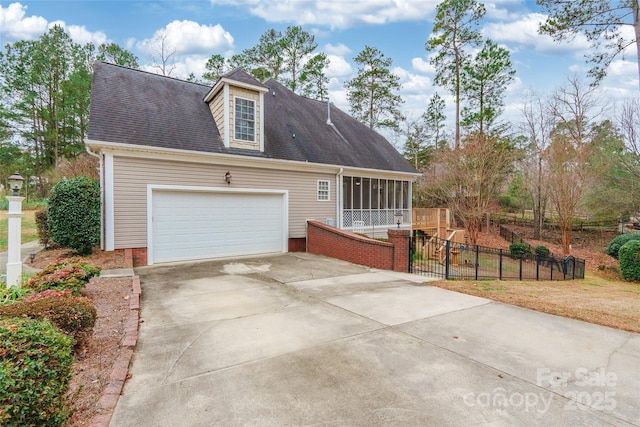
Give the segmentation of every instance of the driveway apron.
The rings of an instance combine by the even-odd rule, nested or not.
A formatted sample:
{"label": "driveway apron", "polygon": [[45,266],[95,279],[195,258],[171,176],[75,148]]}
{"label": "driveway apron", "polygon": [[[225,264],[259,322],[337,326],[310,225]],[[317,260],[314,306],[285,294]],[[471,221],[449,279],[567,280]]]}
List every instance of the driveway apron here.
{"label": "driveway apron", "polygon": [[140,334],[128,380],[111,421],[111,426],[146,426],[329,425],[333,426],[426,425],[640,425],[640,335],[537,312],[429,286],[424,277],[371,269],[304,252],[272,256],[137,268],[142,285]]}

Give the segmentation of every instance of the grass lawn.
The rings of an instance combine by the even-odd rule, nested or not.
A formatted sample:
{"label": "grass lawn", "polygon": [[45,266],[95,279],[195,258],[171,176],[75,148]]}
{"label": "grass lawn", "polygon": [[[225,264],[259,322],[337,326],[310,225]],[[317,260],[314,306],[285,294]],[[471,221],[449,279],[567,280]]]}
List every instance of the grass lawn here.
{"label": "grass lawn", "polygon": [[[21,243],[24,243],[38,239],[37,228],[35,220],[35,210],[28,210],[23,212],[21,227],[22,231]],[[0,251],[5,251],[7,248],[7,237],[8,235],[7,230],[8,224],[7,211],[3,209],[0,213]]]}
{"label": "grass lawn", "polygon": [[442,288],[486,298],[530,309],[638,333],[640,333],[640,283],[634,283],[587,274],[585,279],[569,281],[541,281],[457,280],[429,282],[429,285],[434,285]]}

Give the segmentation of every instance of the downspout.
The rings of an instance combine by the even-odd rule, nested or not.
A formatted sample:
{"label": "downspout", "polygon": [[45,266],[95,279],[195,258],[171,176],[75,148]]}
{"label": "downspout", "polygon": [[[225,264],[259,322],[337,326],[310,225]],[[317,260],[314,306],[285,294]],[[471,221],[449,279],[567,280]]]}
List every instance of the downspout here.
{"label": "downspout", "polygon": [[342,230],[342,201],[343,197],[342,190],[342,176],[344,171],[342,167],[341,167],[336,175],[336,227]]}
{"label": "downspout", "polygon": [[103,156],[90,150],[90,149],[86,144],[85,146],[86,152],[90,155],[99,159],[99,165],[98,170],[99,174],[100,190],[101,214],[100,240],[100,246],[101,250],[105,250],[104,226],[105,228],[104,214],[104,191],[103,168]]}

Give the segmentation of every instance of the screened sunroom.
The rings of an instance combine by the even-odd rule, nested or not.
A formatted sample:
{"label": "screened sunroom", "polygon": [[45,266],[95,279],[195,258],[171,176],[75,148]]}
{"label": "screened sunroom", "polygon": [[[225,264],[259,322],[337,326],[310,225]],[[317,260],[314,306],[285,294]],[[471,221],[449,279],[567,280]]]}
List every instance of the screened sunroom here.
{"label": "screened sunroom", "polygon": [[342,197],[341,228],[363,233],[372,234],[386,232],[386,228],[397,227],[399,221],[401,227],[411,226],[411,208],[412,182],[408,180],[385,179],[357,176],[342,176]]}

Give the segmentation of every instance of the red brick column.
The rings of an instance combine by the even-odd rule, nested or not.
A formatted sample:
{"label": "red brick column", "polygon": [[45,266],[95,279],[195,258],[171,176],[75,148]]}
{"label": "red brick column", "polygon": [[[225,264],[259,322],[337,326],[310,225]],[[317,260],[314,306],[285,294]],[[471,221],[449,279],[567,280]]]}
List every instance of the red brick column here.
{"label": "red brick column", "polygon": [[394,245],[393,266],[393,270],[400,272],[409,272],[409,259],[410,253],[409,248],[410,230],[404,229],[388,229],[388,242]]}

